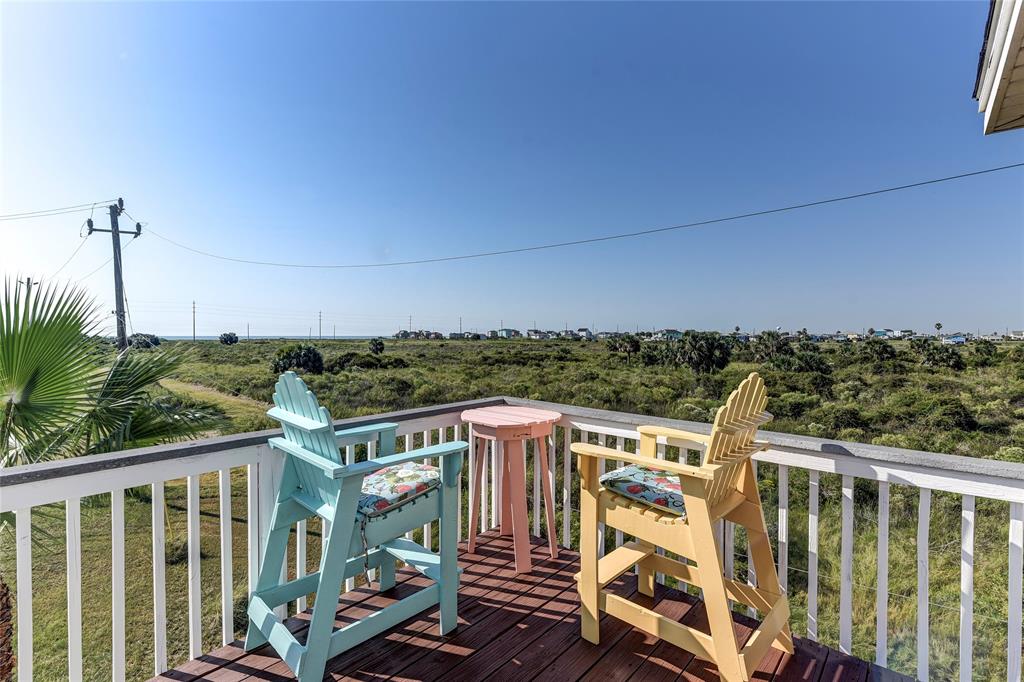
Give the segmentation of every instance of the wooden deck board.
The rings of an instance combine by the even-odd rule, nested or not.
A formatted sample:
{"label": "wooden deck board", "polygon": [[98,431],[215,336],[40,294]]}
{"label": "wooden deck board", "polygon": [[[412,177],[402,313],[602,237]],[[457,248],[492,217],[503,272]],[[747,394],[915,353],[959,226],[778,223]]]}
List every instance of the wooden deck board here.
{"label": "wooden deck board", "polygon": [[[573,575],[578,569],[578,554],[563,549],[558,559],[550,559],[541,540],[535,540],[532,574],[516,575],[511,541],[492,532],[481,535],[475,555],[462,548],[459,561],[465,572],[460,586],[458,630],[442,638],[437,633],[437,609],[426,611],[329,662],[324,680],[378,680],[467,682],[480,679],[521,682],[532,680],[606,682],[700,680],[719,680],[715,667],[606,615],[601,622],[601,644],[593,645],[580,638],[578,601]],[[796,652],[789,656],[772,648],[759,665],[755,680],[818,682],[867,682],[880,674],[870,664],[807,640],[796,638]],[[178,682],[286,682],[294,679],[287,667],[266,647],[247,654],[238,640],[157,677]],[[370,614],[429,584],[428,580],[409,570],[401,570],[395,589],[382,593],[366,586],[339,596],[335,628]],[[609,588],[664,615],[697,628],[708,628],[702,602],[677,590],[659,586],[653,599],[637,594],[635,578],[627,573]],[[737,613],[735,627],[739,641],[748,639],[756,622]],[[310,617],[307,612],[288,619],[288,626],[302,640]]]}

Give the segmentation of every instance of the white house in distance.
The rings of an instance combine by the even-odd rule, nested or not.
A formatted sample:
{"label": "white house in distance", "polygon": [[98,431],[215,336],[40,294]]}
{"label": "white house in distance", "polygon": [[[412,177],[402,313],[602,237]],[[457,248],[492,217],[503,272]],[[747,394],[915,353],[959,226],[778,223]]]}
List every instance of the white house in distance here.
{"label": "white house in distance", "polygon": [[1024,127],[1024,0],[990,0],[989,16],[978,66],[978,71],[973,95],[979,104],[979,110],[984,116],[983,128],[985,135]]}

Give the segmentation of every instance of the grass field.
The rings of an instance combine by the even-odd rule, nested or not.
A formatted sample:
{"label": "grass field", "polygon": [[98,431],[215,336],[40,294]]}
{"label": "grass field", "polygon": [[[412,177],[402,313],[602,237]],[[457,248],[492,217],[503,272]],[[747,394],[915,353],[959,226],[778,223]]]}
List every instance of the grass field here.
{"label": "grass field", "polygon": [[[376,368],[362,341],[317,342],[329,367],[335,358],[352,356],[321,375],[306,374],[306,380],[335,418],[503,394],[662,416],[706,421],[747,371],[758,369],[767,377],[775,430],[1016,461],[1024,458],[1024,361],[1013,348],[1005,347],[982,363],[965,350],[965,369],[922,367],[906,345],[896,345],[897,363],[886,366],[839,347],[825,346],[819,352],[829,365],[829,373],[786,371],[737,351],[731,364],[714,374],[696,374],[687,367],[620,356],[598,343],[506,341],[387,342],[384,355],[393,365]],[[246,431],[273,426],[263,414],[276,374],[269,366],[281,343],[269,341],[226,346],[198,343],[190,362],[164,388],[218,408],[230,421],[229,431]],[[978,500],[975,577],[975,680],[1005,679],[1008,505]],[[954,679],[957,675],[960,538],[960,497],[933,494],[930,543],[930,619],[933,679]],[[916,651],[917,491],[893,485],[890,524],[890,668],[912,674]],[[62,504],[35,513],[36,527],[57,539],[34,557],[37,680],[66,679],[66,617]],[[83,512],[83,588],[85,596],[86,680],[109,677],[110,605],[109,569],[110,535],[108,500],[102,496],[89,500]],[[130,497],[126,507],[129,676],[144,679],[152,670],[150,505],[144,494]],[[854,592],[854,653],[861,658],[874,659],[877,510],[875,485],[859,481],[855,491]],[[839,530],[840,483],[838,477],[822,476],[819,615],[821,642],[835,646],[838,640]],[[216,478],[202,478],[202,564],[204,648],[219,646],[219,555]],[[790,472],[790,574],[794,632],[806,632],[807,475],[801,471]],[[185,562],[167,564],[170,656],[177,663],[187,658]],[[235,595],[241,605],[247,588],[244,477],[238,470],[233,491]],[[183,544],[185,495],[183,482],[168,483],[168,556]],[[774,467],[762,466],[759,474],[767,511],[774,508],[777,493]],[[0,571],[13,576],[13,553],[6,543],[0,556]],[[743,534],[736,546],[737,572],[745,574]],[[308,556],[318,557],[316,529],[312,528]]]}

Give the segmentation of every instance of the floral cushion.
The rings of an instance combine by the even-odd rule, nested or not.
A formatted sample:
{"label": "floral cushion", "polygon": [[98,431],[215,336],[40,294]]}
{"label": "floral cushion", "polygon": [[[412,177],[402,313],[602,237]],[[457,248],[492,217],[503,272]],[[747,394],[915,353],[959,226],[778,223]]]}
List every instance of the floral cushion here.
{"label": "floral cushion", "polygon": [[366,516],[378,515],[396,508],[415,497],[428,492],[440,484],[440,472],[438,468],[421,462],[408,462],[382,469],[364,478],[361,489],[362,493],[358,505],[358,511]]}
{"label": "floral cushion", "polygon": [[631,464],[604,474],[599,479],[604,487],[625,497],[639,501],[669,512],[685,516],[685,511],[678,476],[660,470],[638,465]]}

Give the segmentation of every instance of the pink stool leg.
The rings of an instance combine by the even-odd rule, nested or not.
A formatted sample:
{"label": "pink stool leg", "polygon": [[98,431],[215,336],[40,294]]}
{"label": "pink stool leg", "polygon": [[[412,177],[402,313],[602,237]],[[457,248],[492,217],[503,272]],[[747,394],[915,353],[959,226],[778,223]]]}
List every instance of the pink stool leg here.
{"label": "pink stool leg", "polygon": [[542,464],[541,471],[547,526],[547,532],[551,558],[557,558],[558,554],[557,538],[555,527],[555,517],[551,473],[551,464],[548,452],[546,437],[537,438],[538,449],[534,451],[539,454]]}
{"label": "pink stool leg", "polygon": [[480,497],[482,493],[483,466],[486,449],[486,439],[477,439],[477,445],[474,455],[474,485],[470,503],[470,521],[468,537],[468,551],[474,554],[477,533],[479,526],[480,504]]}
{"label": "pink stool leg", "polygon": [[512,498],[510,491],[509,458],[505,450],[505,442],[495,449],[500,459],[500,466],[496,465],[496,470],[501,470],[501,484],[499,488],[499,503],[498,507],[500,535],[511,535],[513,531],[513,519],[511,505]]}
{"label": "pink stool leg", "polygon": [[505,458],[508,463],[508,491],[510,500],[516,569],[517,573],[526,573],[531,571],[532,565],[530,557],[531,547],[528,525],[527,504],[525,486],[525,459],[523,455],[523,440],[505,442]]}

